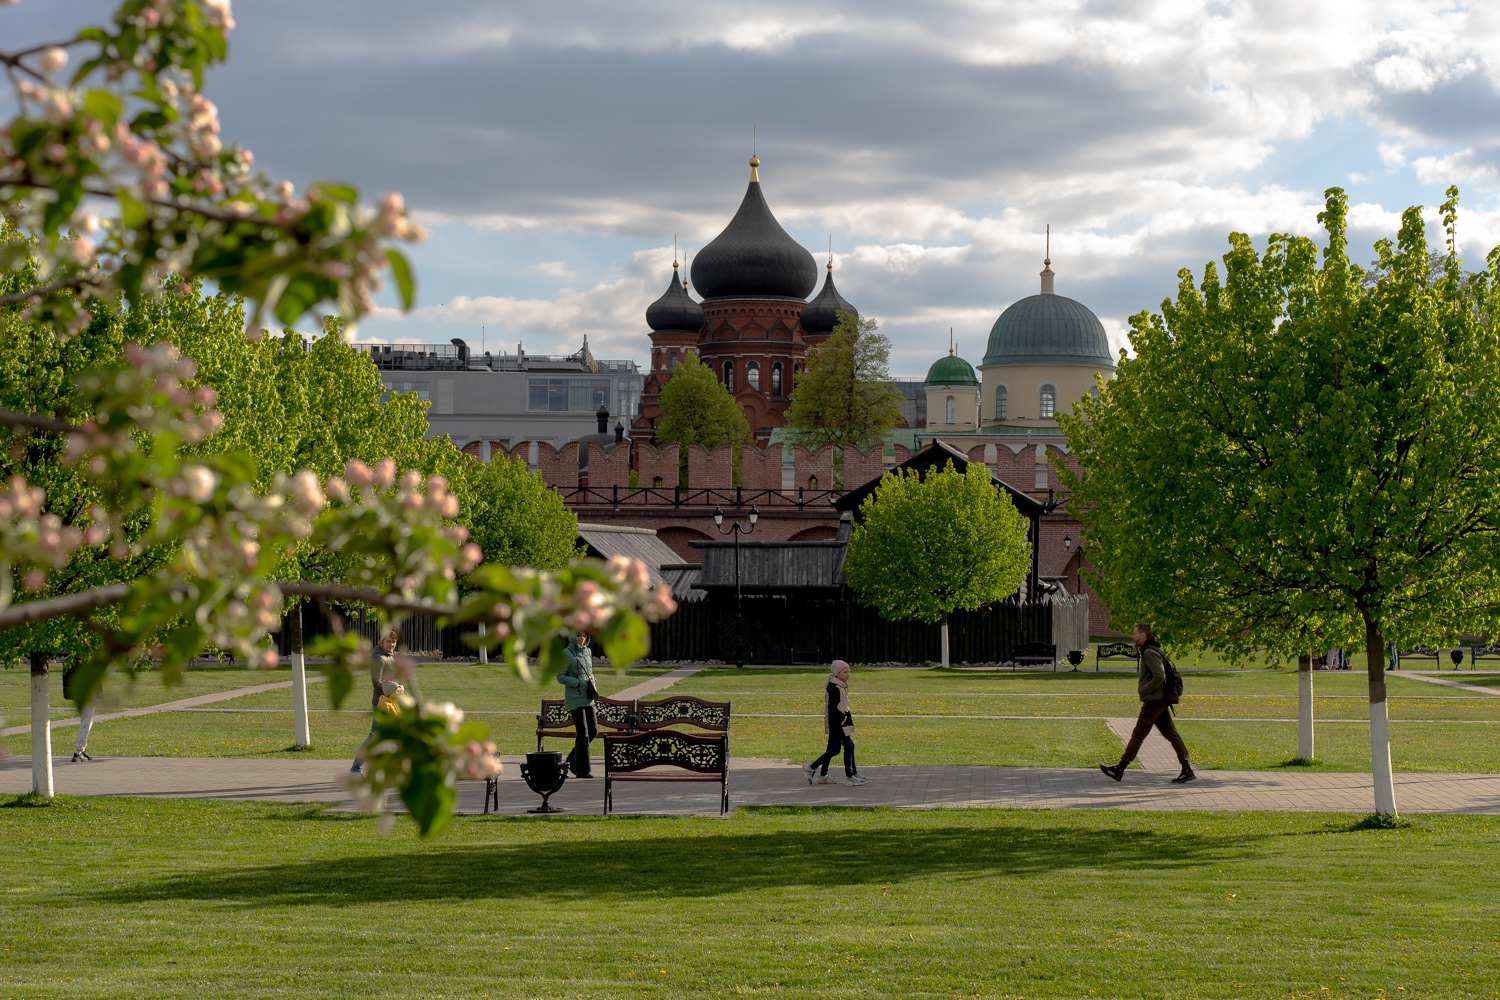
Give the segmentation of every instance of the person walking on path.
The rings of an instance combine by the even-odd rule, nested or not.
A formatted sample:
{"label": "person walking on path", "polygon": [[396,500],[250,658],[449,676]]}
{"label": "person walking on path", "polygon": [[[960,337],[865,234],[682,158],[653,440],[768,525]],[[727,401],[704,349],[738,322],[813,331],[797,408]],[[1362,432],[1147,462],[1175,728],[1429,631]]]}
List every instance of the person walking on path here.
{"label": "person walking on path", "polygon": [[[383,696],[392,696],[406,689],[396,680],[395,653],[399,643],[398,633],[394,630],[388,630],[380,641],[381,652],[377,657],[370,670],[370,678],[372,685],[372,713],[379,712],[379,702]],[[349,770],[353,773],[362,773],[363,761],[357,752]],[[376,733],[377,720],[372,717],[370,731],[360,750],[368,745]]]}
{"label": "person walking on path", "polygon": [[[808,783],[832,784],[837,783],[828,777],[829,763],[842,748],[847,784],[860,786],[868,780],[858,774],[855,759],[855,749],[853,740],[854,726],[848,698],[848,685],[850,677],[850,666],[844,661],[834,659],[825,689],[824,723],[827,742],[825,754],[803,767]],[[822,775],[815,778],[815,772],[820,770]]]}
{"label": "person walking on path", "polygon": [[592,671],[592,657],[587,633],[578,632],[566,647],[567,665],[557,678],[566,688],[564,703],[575,727],[575,746],[569,757],[572,774],[578,778],[592,778],[590,744],[598,732],[594,701],[599,696]]}
{"label": "person walking on path", "polygon": [[1134,625],[1133,639],[1138,652],[1138,692],[1142,705],[1134,730],[1119,762],[1114,765],[1099,764],[1100,770],[1117,782],[1122,780],[1126,768],[1135,758],[1154,725],[1173,747],[1181,764],[1181,772],[1172,783],[1184,783],[1197,777],[1191,767],[1188,748],[1173,724],[1169,701],[1166,696],[1167,664],[1164,652],[1152,633],[1150,623],[1141,622]]}
{"label": "person walking on path", "polygon": [[[87,752],[87,746],[96,712],[96,704],[103,694],[102,687],[95,696],[81,711],[78,731],[75,741],[75,749],[71,759],[73,763],[93,761],[94,757]],[[72,682],[76,669],[76,664],[65,671],[63,681],[64,697],[72,699]]]}

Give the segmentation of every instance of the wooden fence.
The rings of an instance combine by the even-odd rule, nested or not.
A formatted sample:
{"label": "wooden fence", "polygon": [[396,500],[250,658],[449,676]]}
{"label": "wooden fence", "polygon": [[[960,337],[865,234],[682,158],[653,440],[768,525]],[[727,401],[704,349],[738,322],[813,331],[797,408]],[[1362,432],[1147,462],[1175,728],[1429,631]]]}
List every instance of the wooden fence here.
{"label": "wooden fence", "polygon": [[[476,655],[474,648],[464,641],[464,636],[477,631],[474,625],[452,626],[440,629],[433,618],[413,615],[404,619],[400,627],[403,648],[415,655],[441,658]],[[304,645],[310,644],[313,638],[333,631],[326,617],[316,605],[304,603],[302,607]],[[345,630],[362,634],[374,643],[379,639],[380,619],[372,613],[357,611],[344,617]],[[278,652],[284,656],[291,652],[285,620],[275,636]]]}

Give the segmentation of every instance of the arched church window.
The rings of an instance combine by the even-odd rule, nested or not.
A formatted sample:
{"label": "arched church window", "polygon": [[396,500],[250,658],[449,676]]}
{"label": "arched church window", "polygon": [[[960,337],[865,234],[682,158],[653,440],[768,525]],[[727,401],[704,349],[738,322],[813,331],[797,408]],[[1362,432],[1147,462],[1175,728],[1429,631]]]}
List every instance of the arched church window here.
{"label": "arched church window", "polygon": [[1008,395],[1007,388],[1003,385],[996,386],[994,397],[994,419],[998,421],[1002,421],[1007,419],[1007,413]]}
{"label": "arched church window", "polygon": [[756,361],[749,361],[746,366],[747,382],[750,389],[759,390],[760,386],[760,364]]}
{"label": "arched church window", "polygon": [[1055,412],[1056,404],[1056,387],[1050,384],[1043,384],[1040,389],[1040,401],[1039,416],[1043,419],[1053,418]]}
{"label": "arched church window", "polygon": [[678,352],[672,350],[669,354],[668,364],[669,370],[675,370],[679,363]]}
{"label": "arched church window", "polygon": [[723,383],[726,389],[732,394],[734,391],[734,366],[732,361],[725,361],[723,365]]}
{"label": "arched church window", "polygon": [[945,404],[945,423],[950,425],[956,423],[956,402],[955,397],[950,395],[946,397]]}
{"label": "arched church window", "polygon": [[782,395],[782,374],[783,370],[780,361],[772,364],[771,381],[771,395],[778,396]]}
{"label": "arched church window", "polygon": [[811,490],[818,490],[818,480],[816,476],[810,476],[809,479],[807,488]]}

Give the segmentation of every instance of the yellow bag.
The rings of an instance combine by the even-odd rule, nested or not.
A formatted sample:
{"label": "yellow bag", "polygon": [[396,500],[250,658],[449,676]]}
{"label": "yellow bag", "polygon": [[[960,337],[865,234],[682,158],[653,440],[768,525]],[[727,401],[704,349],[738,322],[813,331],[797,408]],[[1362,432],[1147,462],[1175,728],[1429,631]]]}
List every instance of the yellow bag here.
{"label": "yellow bag", "polygon": [[393,714],[400,714],[401,708],[394,699],[387,695],[381,695],[377,703],[377,711]]}

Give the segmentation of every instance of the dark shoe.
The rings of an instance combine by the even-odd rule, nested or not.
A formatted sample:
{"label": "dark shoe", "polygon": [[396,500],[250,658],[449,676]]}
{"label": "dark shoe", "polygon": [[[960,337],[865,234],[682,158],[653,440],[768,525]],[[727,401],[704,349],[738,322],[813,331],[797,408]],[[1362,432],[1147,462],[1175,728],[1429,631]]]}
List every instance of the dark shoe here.
{"label": "dark shoe", "polygon": [[71,761],[73,763],[83,762],[85,759],[84,754],[80,751],[76,751],[72,756]]}
{"label": "dark shoe", "polygon": [[1172,783],[1182,784],[1195,779],[1196,775],[1192,769],[1190,764],[1184,763],[1181,772],[1176,778],[1172,779]]}
{"label": "dark shoe", "polygon": [[92,761],[94,758],[85,750],[79,752],[85,761]]}
{"label": "dark shoe", "polygon": [[350,773],[357,774],[361,774],[363,771],[363,763],[356,761],[350,767]]}
{"label": "dark shoe", "polygon": [[1100,771],[1117,782],[1121,782],[1126,768],[1121,764],[1112,765],[1099,764]]}
{"label": "dark shoe", "polygon": [[581,774],[576,774],[572,776],[580,779],[591,779],[595,777],[592,773],[585,773]]}

